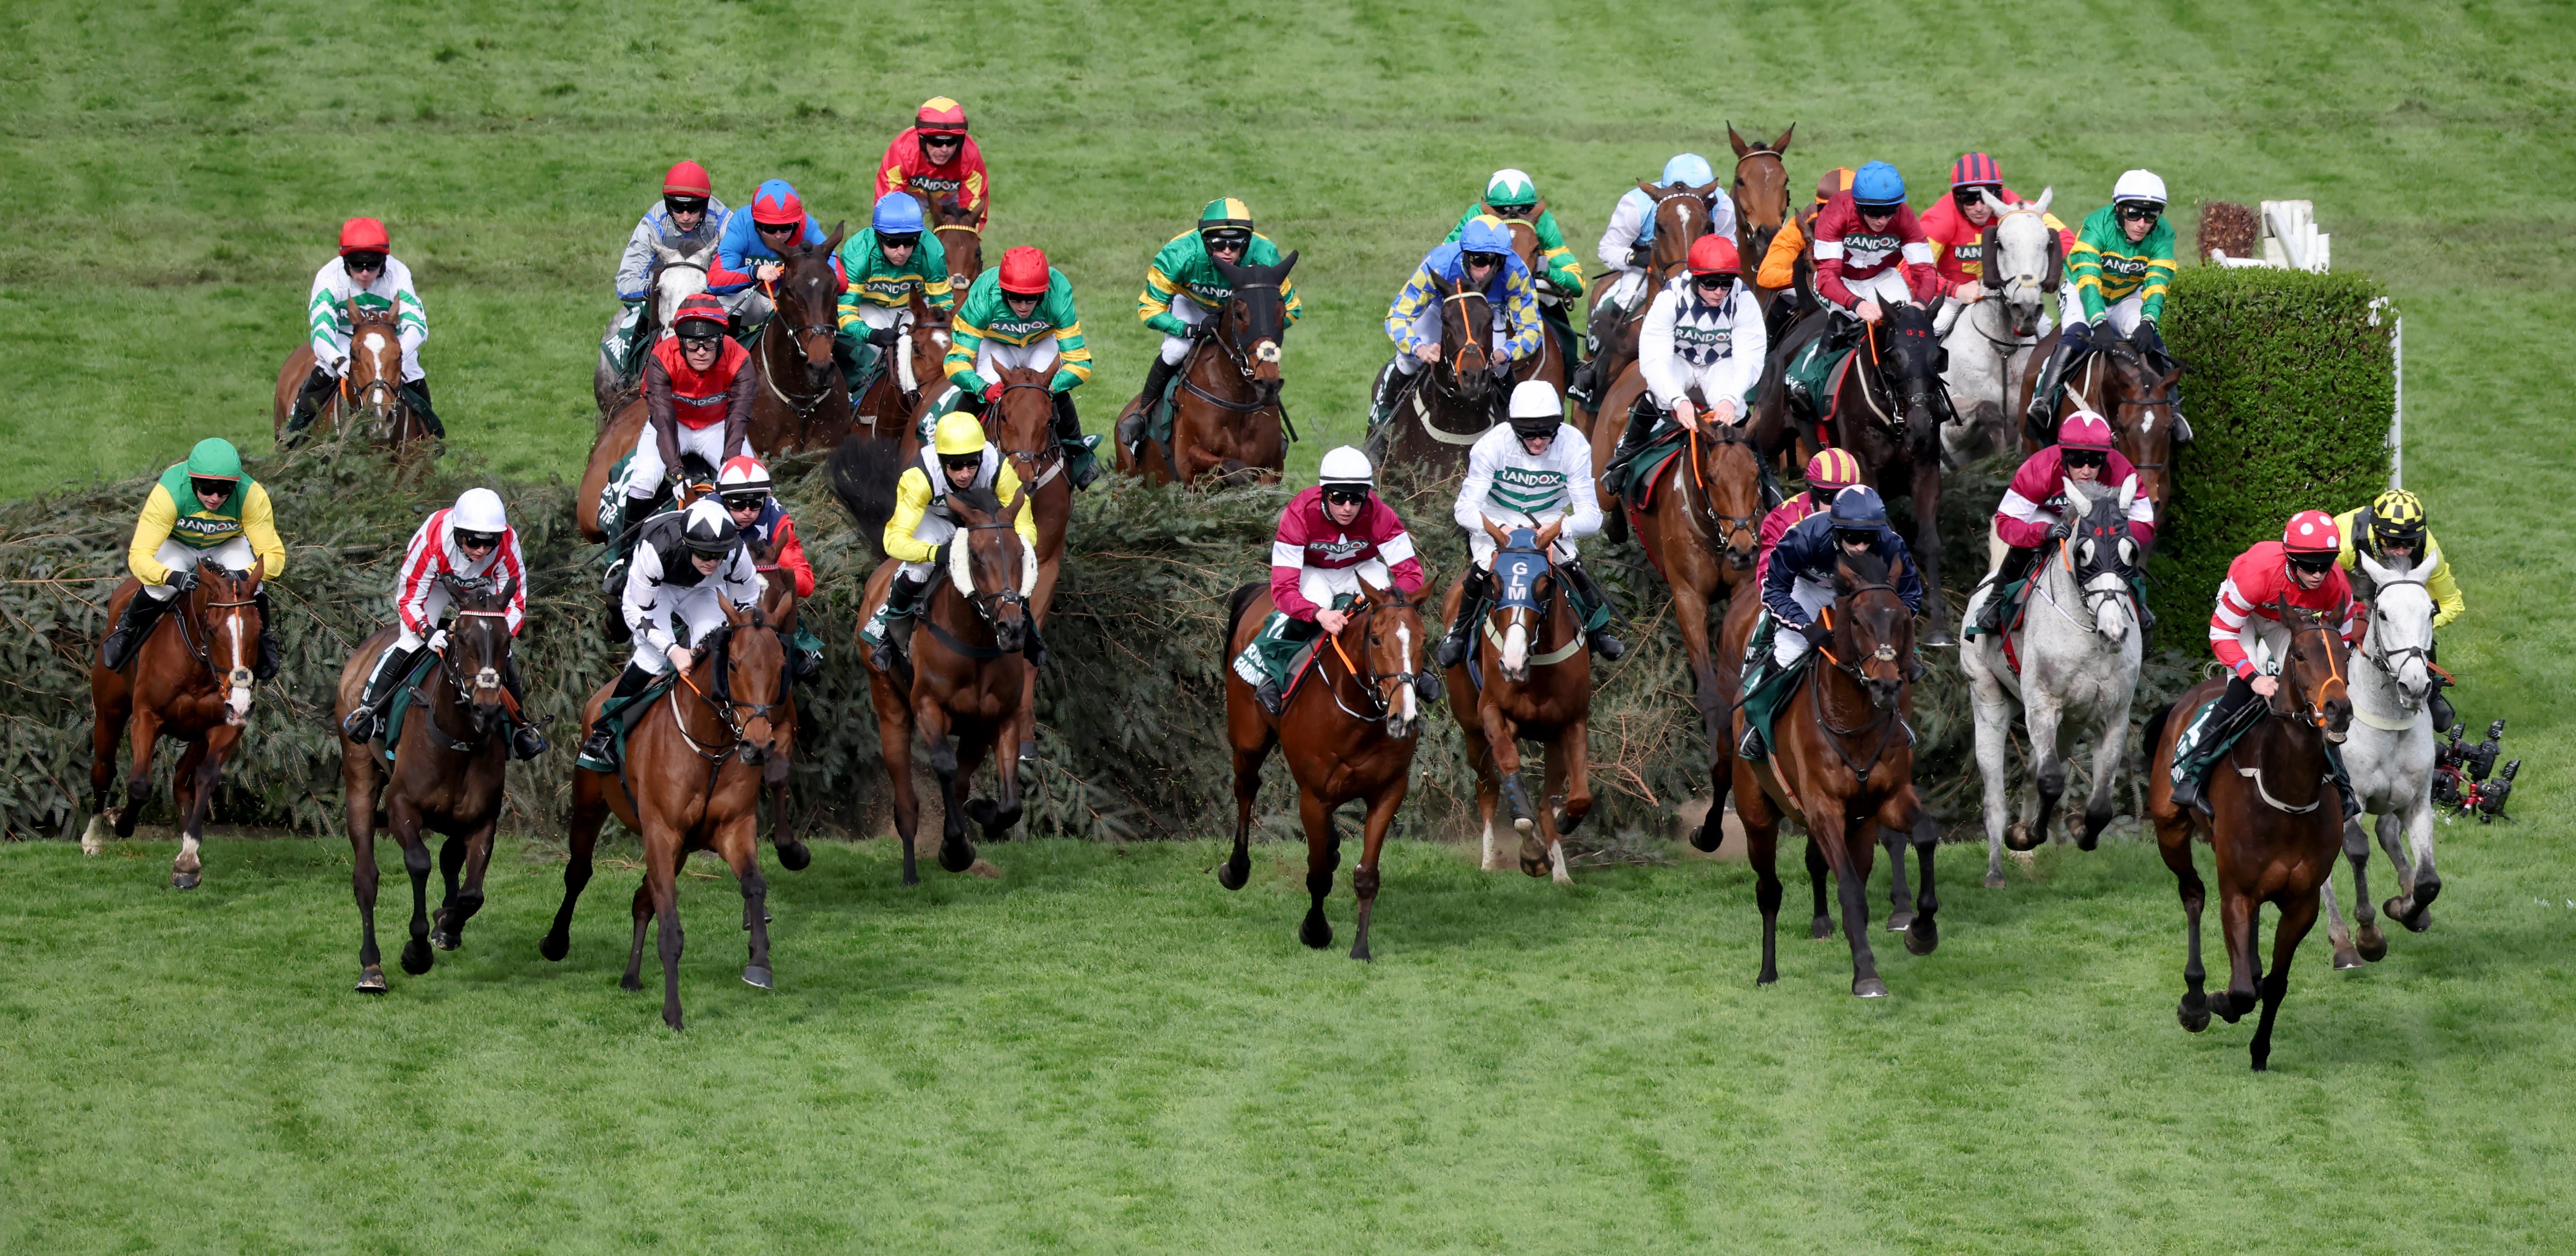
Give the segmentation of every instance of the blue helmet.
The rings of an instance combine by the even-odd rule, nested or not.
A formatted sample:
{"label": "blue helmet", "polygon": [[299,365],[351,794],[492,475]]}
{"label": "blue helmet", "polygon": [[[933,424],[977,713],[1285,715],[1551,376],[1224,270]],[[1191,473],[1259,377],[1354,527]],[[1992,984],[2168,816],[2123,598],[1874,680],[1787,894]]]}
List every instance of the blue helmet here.
{"label": "blue helmet", "polygon": [[1834,531],[1877,531],[1887,526],[1888,518],[1883,500],[1876,490],[1866,485],[1853,485],[1836,492],[1829,510],[1830,528]]}
{"label": "blue helmet", "polygon": [[919,234],[924,228],[924,221],[919,201],[908,192],[890,192],[876,199],[871,216],[871,228],[882,234]]}
{"label": "blue helmet", "polygon": [[1852,198],[1856,206],[1894,208],[1906,200],[1906,190],[1901,174],[1891,165],[1882,161],[1872,161],[1860,167],[1856,173],[1851,188]]}
{"label": "blue helmet", "polygon": [[1480,214],[1468,222],[1460,234],[1458,244],[1462,252],[1509,253],[1514,251],[1511,237],[1506,229],[1496,220]]}
{"label": "blue helmet", "polygon": [[1700,185],[1714,181],[1715,175],[1708,161],[1695,153],[1683,153],[1672,158],[1664,166],[1660,182],[1667,186]]}

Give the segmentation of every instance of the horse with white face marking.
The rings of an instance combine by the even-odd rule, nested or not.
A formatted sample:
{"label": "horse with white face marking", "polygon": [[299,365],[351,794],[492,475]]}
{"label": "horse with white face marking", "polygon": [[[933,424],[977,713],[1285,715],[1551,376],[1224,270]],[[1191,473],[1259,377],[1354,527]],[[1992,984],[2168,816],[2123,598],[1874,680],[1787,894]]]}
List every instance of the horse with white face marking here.
{"label": "horse with white face marking", "polygon": [[2047,308],[2054,303],[2063,266],[2061,237],[2043,219],[2054,193],[2051,187],[2035,202],[2007,204],[1989,190],[1982,194],[1993,217],[1983,233],[1982,270],[1984,294],[1955,317],[1941,342],[1949,361],[1942,378],[1960,418],[1942,430],[1945,455],[1954,463],[1974,457],[1987,440],[1999,445],[2010,443],[2006,414],[2028,368]]}
{"label": "horse with white face marking", "polygon": [[[2070,479],[2062,482],[2073,526],[2069,535],[2039,556],[2032,569],[2028,608],[2019,627],[1982,635],[1964,649],[1960,659],[1972,682],[1976,754],[1985,787],[1983,811],[1989,846],[1988,889],[2002,886],[2002,851],[2033,849],[2044,839],[2066,781],[2060,754],[2061,729],[2071,720],[2095,730],[2092,785],[2079,846],[2090,851],[2113,814],[2112,782],[2121,758],[2141,664],[2142,645],[2131,581],[2144,556],[2128,529],[2134,483],[2115,493],[2099,485],[2089,490]],[[2031,749],[2034,791],[2025,800],[2022,820],[2006,833],[2006,764],[2015,704],[2021,708]],[[1972,597],[1968,618],[1973,623],[1985,600],[2002,594],[2000,583],[1988,583]]]}
{"label": "horse with white face marking", "polygon": [[[2436,605],[2419,574],[2434,571],[2441,561],[2437,550],[2411,565],[2401,561],[2384,564],[2358,553],[2359,567],[2375,587],[2367,629],[2359,650],[2369,665],[2352,667],[2348,685],[2355,719],[2341,753],[2364,812],[2376,815],[2376,835],[2400,877],[2401,893],[2379,909],[2417,933],[2431,928],[2429,907],[2443,884],[2434,867],[2433,816],[2429,793],[2436,757],[2435,730],[2424,708],[2433,690],[2430,658]],[[2353,869],[2358,942],[2345,923],[2330,874],[2324,888],[2335,967],[2342,970],[2384,957],[2387,944],[2375,918],[2366,877],[2370,843],[2357,819],[2345,823],[2344,852]]]}

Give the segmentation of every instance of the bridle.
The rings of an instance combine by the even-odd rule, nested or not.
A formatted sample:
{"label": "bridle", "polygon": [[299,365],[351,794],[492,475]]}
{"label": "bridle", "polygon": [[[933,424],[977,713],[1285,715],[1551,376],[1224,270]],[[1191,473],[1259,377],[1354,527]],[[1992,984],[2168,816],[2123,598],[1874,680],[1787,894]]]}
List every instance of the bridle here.
{"label": "bridle", "polygon": [[[1536,558],[1541,573],[1530,580],[1525,604],[1514,606],[1507,595],[1497,595],[1486,614],[1483,630],[1498,641],[1501,632],[1493,626],[1499,616],[1508,628],[1516,616],[1528,615],[1531,621],[1528,628],[1530,653],[1525,665],[1532,669],[1561,663],[1587,647],[1580,621],[1573,625],[1568,641],[1552,652],[1538,653],[1538,640],[1548,626],[1555,622],[1555,612],[1564,599],[1553,561],[1552,545],[1523,550],[1506,544],[1498,546],[1491,559],[1498,593],[1505,586],[1498,570],[1506,556],[1525,555]],[[1547,579],[1547,591],[1543,596],[1538,589],[1539,577]]]}
{"label": "bridle", "polygon": [[[1060,448],[1054,440],[1046,439],[1042,431],[1038,450],[1002,449],[1003,455],[1019,465],[1017,472],[1022,483],[1033,493],[1063,473],[1063,461]],[[1052,389],[1046,384],[1027,382],[1004,383],[1004,398],[1012,392],[1026,390],[1046,393],[1052,406]],[[986,422],[999,425],[1001,404],[997,401],[989,410]]]}
{"label": "bridle", "polygon": [[[1014,583],[1007,583],[998,591],[988,592],[970,585],[969,589],[958,591],[988,628],[999,634],[999,615],[1003,607],[1017,606],[1025,617],[1030,615],[1030,601]],[[982,531],[999,531],[1017,534],[1011,519],[1004,518],[990,523],[960,525],[960,532],[969,534]],[[1034,556],[1024,553],[1022,559],[1023,563],[1034,561]],[[971,578],[972,564],[971,554],[968,561],[968,570]],[[986,657],[999,657],[997,652]]]}
{"label": "bridle", "polygon": [[[235,666],[228,670],[220,667],[211,656],[215,632],[214,617],[206,612],[221,610],[231,611],[226,617],[238,648],[243,637],[241,608],[255,608],[257,603],[254,597],[239,600],[221,601],[207,600],[198,610],[198,626],[203,633],[203,641],[190,631],[191,616],[187,612],[190,608],[183,605],[175,618],[179,624],[182,641],[192,657],[202,664],[219,693],[227,692],[229,687],[250,688],[256,680],[249,666]],[[255,638],[247,650],[255,655]],[[139,591],[135,596],[149,596]]]}
{"label": "bridle", "polygon": [[[2036,289],[2043,295],[2034,303],[2039,315],[2044,316],[2047,296],[2055,293],[2059,282],[2055,273],[2037,274],[2022,272],[1992,283],[2001,274],[2001,225],[2012,218],[2026,216],[2040,219],[2045,232],[2045,215],[2038,209],[2026,205],[2003,210],[1986,227],[1980,261],[1984,292],[1975,304],[1993,302],[2008,308],[2013,304],[2008,294],[2013,285]],[[1999,348],[2026,346],[2036,341],[2036,315],[2031,339],[2023,340],[2018,333],[2012,340],[2000,341],[1977,327],[1978,334]],[[2043,257],[2054,256],[2053,250],[2043,249]]]}
{"label": "bridle", "polygon": [[[791,323],[784,304],[777,303],[777,290],[764,285],[765,293],[772,299],[773,315],[761,332],[761,376],[771,395],[795,412],[800,419],[809,419],[832,394],[831,372],[827,371],[825,386],[810,398],[800,398],[785,391],[778,381],[783,372],[776,368],[775,353],[771,348],[772,334],[783,326],[787,328],[786,343],[801,356],[808,352],[806,346],[818,338],[828,343],[839,333],[836,322]],[[808,359],[800,365],[811,365]]]}
{"label": "bridle", "polygon": [[[1461,393],[1464,380],[1468,378],[1470,353],[1475,354],[1477,374],[1490,373],[1490,358],[1485,342],[1490,333],[1492,315],[1490,299],[1483,290],[1467,288],[1462,284],[1460,290],[1442,297],[1442,306],[1457,303],[1456,318],[1450,318],[1444,312],[1444,331],[1453,325],[1461,335],[1461,342],[1454,360],[1446,360],[1441,364],[1451,375],[1450,393]],[[1484,317],[1471,319],[1466,302],[1472,300],[1483,304]]]}
{"label": "bridle", "polygon": [[[2271,705],[2272,713],[2285,717],[2304,717],[2321,732],[2327,728],[2323,697],[2327,684],[2344,682],[2334,656],[2334,648],[2341,641],[2329,614],[2291,607],[2284,596],[2275,601],[2280,621],[2289,631],[2293,649],[2300,634],[2312,632],[2332,638],[2325,645],[2326,678],[2317,682],[2313,695],[2287,683],[2281,687],[2295,692],[2299,706],[2286,710]],[[2288,680],[2285,660],[2283,679]]]}
{"label": "bridle", "polygon": [[[1904,724],[1901,717],[1903,689],[1921,676],[1923,669],[1919,657],[1912,657],[1909,650],[1908,666],[1900,673],[1899,700],[1888,704],[1869,722],[1850,728],[1835,727],[1824,704],[1822,683],[1808,685],[1812,714],[1838,759],[1860,785],[1864,785]],[[1859,661],[1847,662],[1833,654],[1830,643],[1816,647],[1827,662],[1870,693],[1876,683],[1863,669]],[[1843,746],[1844,739],[1861,737],[1874,729],[1880,730],[1879,738],[1867,761],[1855,761]],[[1883,592],[1901,601],[1901,595],[1891,583],[1879,582],[1854,585],[1837,601],[1854,600],[1871,592]],[[1880,641],[1866,658],[1870,661],[1893,663],[1899,655],[1895,645]],[[1833,628],[1831,604],[1820,612],[1829,631]]]}
{"label": "bridle", "polygon": [[[1758,521],[1762,512],[1758,490],[1754,510],[1742,516],[1720,514],[1704,477],[1699,428],[1692,428],[1689,433],[1691,471],[1693,482],[1698,491],[1694,501],[1695,512],[1718,529],[1712,539],[1714,549],[1728,551],[1732,539],[1739,534],[1752,538],[1758,547]],[[1743,444],[1743,438],[1733,426],[1727,426],[1722,435],[1711,437],[1712,442],[1721,446]]]}
{"label": "bridle", "polygon": [[[1326,634],[1324,639],[1349,676],[1360,682],[1369,712],[1354,710],[1344,699],[1338,682],[1328,681],[1327,691],[1340,711],[1362,724],[1382,723],[1392,712],[1392,701],[1387,695],[1387,682],[1394,681],[1406,688],[1413,687],[1425,673],[1419,671],[1383,672],[1376,668],[1374,659],[1364,647],[1362,654],[1370,663],[1363,669],[1342,648],[1338,635]],[[1354,623],[1364,617],[1372,618],[1380,607],[1363,593],[1347,614]],[[1400,593],[1392,606],[1414,609],[1413,603],[1402,600]],[[1319,674],[1323,665],[1318,655]]]}
{"label": "bridle", "polygon": [[[1653,287],[1658,288],[1670,280],[1673,271],[1686,263],[1688,247],[1698,236],[1689,232],[1695,224],[1699,229],[1698,234],[1706,234],[1711,223],[1706,202],[1685,186],[1666,189],[1670,195],[1655,198],[1650,218],[1656,225],[1655,252],[1662,253],[1666,239],[1672,239],[1675,256],[1669,261],[1658,261],[1650,254],[1647,267]],[[1674,224],[1674,231],[1667,234],[1659,220],[1666,204],[1683,204],[1680,221]]]}
{"label": "bridle", "polygon": [[[2108,531],[2080,537],[2072,532],[2059,540],[2051,565],[2061,566],[2075,582],[2085,609],[2093,618],[2091,622],[2077,619],[2058,603],[2047,579],[2038,580],[2037,590],[2040,597],[2063,618],[2087,634],[2099,634],[2100,609],[2107,601],[2117,601],[2126,606],[2133,600],[2128,584],[2135,571],[2134,565],[2115,558],[2108,565],[2098,558],[2099,550],[2107,540],[2110,553],[2118,554],[2117,540],[2127,539],[2127,524],[2124,518]],[[2079,571],[2074,558],[2076,541],[2091,538],[2097,545],[2097,559]],[[2090,585],[2104,575],[2116,575],[2121,581],[2116,588],[2094,589]],[[2128,612],[2133,623],[2142,622],[2133,605]]]}
{"label": "bridle", "polygon": [[[1192,394],[1230,412],[1250,413],[1269,408],[1279,388],[1279,384],[1264,384],[1256,378],[1256,364],[1253,348],[1237,343],[1225,327],[1227,312],[1241,306],[1249,315],[1249,306],[1238,299],[1244,291],[1266,290],[1275,293],[1281,291],[1281,283],[1244,283],[1235,287],[1227,302],[1211,318],[1218,325],[1201,340],[1214,342],[1246,385],[1252,388],[1255,398],[1249,402],[1239,402],[1216,396],[1190,379],[1186,369],[1180,373],[1181,386]],[[1277,340],[1270,340],[1272,355],[1269,361],[1276,363]]]}
{"label": "bridle", "polygon": [[[1785,160],[1779,152],[1766,147],[1754,149],[1740,156],[1733,169],[1734,178],[1728,194],[1735,202],[1739,231],[1751,240],[1757,231],[1777,232],[1788,219],[1786,188]],[[1745,182],[1743,171],[1747,164],[1767,157],[1782,173],[1783,206],[1782,223],[1755,229],[1751,224],[1751,217],[1744,202],[1734,194],[1734,189]]]}
{"label": "bridle", "polygon": [[[477,709],[476,695],[503,688],[499,669],[487,663],[469,676],[459,670],[453,657],[445,650],[435,652],[439,661],[438,671],[461,703],[471,711]],[[435,707],[416,694],[415,700],[431,707],[428,732],[448,751],[471,754],[490,742],[494,729],[477,718],[473,722],[474,739],[470,742],[461,741],[436,723]],[[458,610],[453,613],[457,619],[477,618],[508,619],[507,611]],[[505,630],[502,649],[505,659],[508,646],[508,638]]]}
{"label": "bridle", "polygon": [[[749,711],[752,719],[775,719],[773,713],[785,704],[786,673],[783,663],[780,700],[768,703],[752,703],[733,698],[730,686],[730,646],[734,630],[741,625],[729,623],[710,634],[705,643],[713,662],[712,693],[700,691],[685,671],[674,670],[675,684],[668,690],[674,724],[693,753],[709,764],[709,790],[722,760],[731,755],[748,765],[760,762],[764,753],[746,737],[746,721],[736,717],[739,711]],[[728,745],[703,743],[691,733],[677,695],[683,686],[699,698],[700,703],[715,713],[732,740]],[[756,630],[776,632],[774,628],[755,619],[751,624]]]}
{"label": "bridle", "polygon": [[[2410,656],[2424,665],[2429,677],[2433,670],[2430,645],[2416,645],[2383,651],[2379,646],[2380,636],[2375,630],[2371,635],[2371,647],[2365,651],[2365,657],[2393,682]],[[2429,588],[2423,579],[2402,578],[2374,582],[2375,587],[2371,610],[2374,625],[2381,619],[2376,608],[2377,594],[2391,588],[2411,585],[2425,590],[2429,598]]]}

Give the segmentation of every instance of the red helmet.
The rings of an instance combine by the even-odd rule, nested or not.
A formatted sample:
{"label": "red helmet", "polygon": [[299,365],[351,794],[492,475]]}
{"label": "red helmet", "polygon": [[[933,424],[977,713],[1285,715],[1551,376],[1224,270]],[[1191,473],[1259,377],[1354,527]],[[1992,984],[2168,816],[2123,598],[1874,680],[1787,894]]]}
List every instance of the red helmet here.
{"label": "red helmet", "polygon": [[670,167],[662,185],[662,194],[702,198],[711,198],[711,181],[705,169],[694,161],[682,160]]}
{"label": "red helmet", "polygon": [[999,285],[1004,293],[1026,296],[1045,294],[1050,286],[1050,268],[1047,258],[1040,249],[1030,246],[1019,246],[1008,249],[1002,256],[999,271]]}
{"label": "red helmet", "polygon": [[1693,275],[1714,273],[1739,274],[1741,267],[1738,252],[1732,240],[1722,235],[1711,234],[1702,236],[1691,244],[1687,257],[1687,268]]}
{"label": "red helmet", "polygon": [[2001,185],[2002,178],[1998,164],[1986,153],[1970,153],[1958,158],[1951,170],[1952,188],[1979,185]]}
{"label": "red helmet", "polygon": [[2322,511],[2308,510],[2296,513],[2288,520],[2283,539],[2284,550],[2290,554],[2339,553],[2341,546],[2341,537],[2333,517]]}
{"label": "red helmet", "polygon": [[752,204],[752,219],[755,224],[780,225],[787,224],[802,225],[807,217],[798,195],[783,181],[773,180],[763,185]]}
{"label": "red helmet", "polygon": [[730,322],[729,314],[718,299],[705,293],[698,293],[683,299],[672,317],[675,331],[679,325],[692,320],[712,321],[720,328],[729,328]]}
{"label": "red helmet", "polygon": [[1835,491],[1858,484],[1861,480],[1861,470],[1854,455],[1841,448],[1827,448],[1810,459],[1805,468],[1805,478],[1810,489],[1827,488]]}
{"label": "red helmet", "polygon": [[950,98],[940,95],[924,102],[916,111],[915,126],[918,132],[936,134],[965,134],[968,130],[967,118],[961,104]]}
{"label": "red helmet", "polygon": [[751,455],[739,455],[726,461],[719,472],[718,487],[720,494],[728,498],[739,496],[767,495],[773,488],[770,473],[764,464]]}
{"label": "red helmet", "polygon": [[2113,433],[2107,422],[2096,412],[2079,409],[2064,419],[2057,433],[2057,444],[2062,448],[2107,451],[2114,449]]}
{"label": "red helmet", "polygon": [[347,220],[340,231],[338,243],[338,255],[345,256],[355,252],[386,253],[390,251],[388,231],[378,219],[361,217]]}

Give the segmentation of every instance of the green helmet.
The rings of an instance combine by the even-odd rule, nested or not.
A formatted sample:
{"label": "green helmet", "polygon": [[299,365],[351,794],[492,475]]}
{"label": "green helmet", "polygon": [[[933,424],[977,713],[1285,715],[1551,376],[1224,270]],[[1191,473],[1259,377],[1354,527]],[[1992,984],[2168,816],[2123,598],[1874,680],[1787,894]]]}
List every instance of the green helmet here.
{"label": "green helmet", "polygon": [[229,440],[211,437],[200,441],[193,448],[186,464],[187,474],[193,479],[239,480],[243,474],[239,451]]}
{"label": "green helmet", "polygon": [[1197,224],[1202,235],[1222,229],[1237,229],[1249,235],[1255,224],[1248,204],[1235,197],[1221,197],[1207,203]]}
{"label": "green helmet", "polygon": [[1534,205],[1540,200],[1533,181],[1526,172],[1513,168],[1506,168],[1495,172],[1489,180],[1484,193],[1484,201],[1488,206],[1497,207]]}

